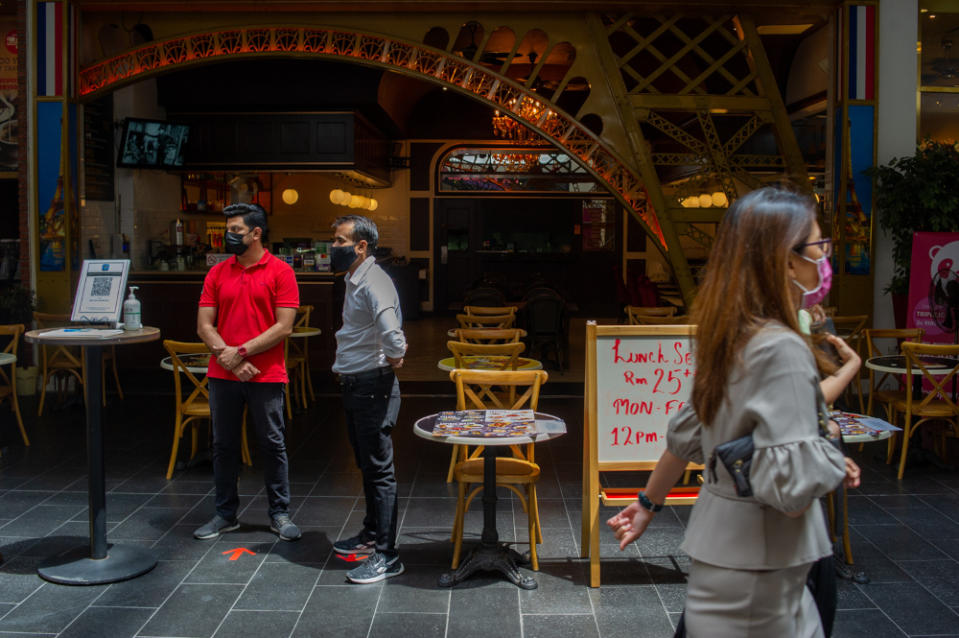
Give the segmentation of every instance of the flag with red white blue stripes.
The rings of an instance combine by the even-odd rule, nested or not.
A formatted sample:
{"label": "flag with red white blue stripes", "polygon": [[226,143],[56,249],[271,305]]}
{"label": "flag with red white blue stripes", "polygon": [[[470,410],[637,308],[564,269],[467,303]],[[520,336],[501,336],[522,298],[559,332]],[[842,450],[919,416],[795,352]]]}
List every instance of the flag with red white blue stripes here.
{"label": "flag with red white blue stripes", "polygon": [[875,75],[874,68],[876,52],[875,39],[875,13],[876,7],[872,5],[851,5],[849,9],[848,34],[849,52],[849,59],[847,67],[848,79],[848,98],[856,100],[870,100],[875,98],[874,81]]}
{"label": "flag with red white blue stripes", "polygon": [[37,96],[61,96],[63,92],[63,75],[65,71],[64,56],[64,42],[63,35],[64,23],[63,16],[64,6],[62,2],[38,2],[37,7]]}

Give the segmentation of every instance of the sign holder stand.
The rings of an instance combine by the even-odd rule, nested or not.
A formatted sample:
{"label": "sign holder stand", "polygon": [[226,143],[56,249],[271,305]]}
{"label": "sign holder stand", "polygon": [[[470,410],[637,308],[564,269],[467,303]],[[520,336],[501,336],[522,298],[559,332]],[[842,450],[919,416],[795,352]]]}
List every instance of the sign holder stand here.
{"label": "sign holder stand", "polygon": [[[625,506],[636,500],[640,488],[608,488],[600,484],[600,471],[651,471],[655,468],[659,455],[652,459],[600,460],[600,428],[608,425],[600,422],[599,400],[601,391],[598,375],[597,337],[616,337],[627,342],[632,338],[644,338],[671,337],[677,340],[691,340],[697,327],[688,325],[636,326],[614,325],[600,326],[590,320],[586,326],[586,361],[583,462],[583,496],[581,530],[581,557],[590,559],[590,587],[600,587],[600,529],[599,506]],[[699,486],[688,485],[691,470],[702,470],[704,466],[690,463],[687,467],[685,485],[675,488],[664,501],[669,505],[690,505],[694,503],[699,491]],[[689,396],[688,390],[682,396]]]}

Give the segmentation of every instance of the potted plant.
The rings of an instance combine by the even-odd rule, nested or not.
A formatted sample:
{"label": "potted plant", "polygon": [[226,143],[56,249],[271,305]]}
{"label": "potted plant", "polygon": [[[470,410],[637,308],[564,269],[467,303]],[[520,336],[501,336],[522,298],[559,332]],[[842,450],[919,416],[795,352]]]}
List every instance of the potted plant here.
{"label": "potted plant", "polygon": [[13,285],[0,289],[0,324],[12,324],[23,323],[28,330],[33,320],[33,313],[35,305],[33,292],[20,286]]}
{"label": "potted plant", "polygon": [[925,139],[919,144],[915,156],[892,159],[889,164],[870,168],[865,173],[877,180],[874,203],[878,224],[893,239],[894,276],[883,291],[892,295],[897,327],[901,320],[904,327],[909,284],[913,233],[921,231],[932,232],[959,231],[959,142]]}

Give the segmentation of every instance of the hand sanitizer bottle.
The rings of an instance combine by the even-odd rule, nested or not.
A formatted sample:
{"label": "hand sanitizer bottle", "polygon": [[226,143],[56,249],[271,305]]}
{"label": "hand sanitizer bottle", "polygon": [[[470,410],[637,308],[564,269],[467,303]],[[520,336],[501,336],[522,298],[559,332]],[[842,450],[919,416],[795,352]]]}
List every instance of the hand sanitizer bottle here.
{"label": "hand sanitizer bottle", "polygon": [[139,286],[129,286],[129,295],[123,304],[123,328],[126,330],[137,330],[142,327],[141,318],[141,303],[135,296],[134,292]]}

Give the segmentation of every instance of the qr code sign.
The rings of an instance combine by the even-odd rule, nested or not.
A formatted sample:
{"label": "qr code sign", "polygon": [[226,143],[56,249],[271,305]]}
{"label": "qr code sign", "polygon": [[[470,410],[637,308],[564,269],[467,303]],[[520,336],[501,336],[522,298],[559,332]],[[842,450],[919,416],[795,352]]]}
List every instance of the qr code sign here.
{"label": "qr code sign", "polygon": [[98,297],[106,297],[110,295],[111,291],[112,277],[95,277],[93,280],[91,292],[91,296]]}

